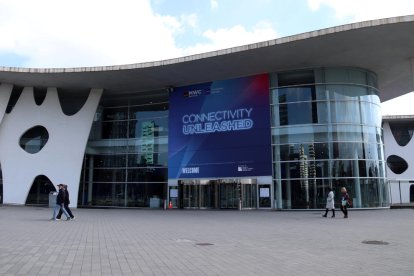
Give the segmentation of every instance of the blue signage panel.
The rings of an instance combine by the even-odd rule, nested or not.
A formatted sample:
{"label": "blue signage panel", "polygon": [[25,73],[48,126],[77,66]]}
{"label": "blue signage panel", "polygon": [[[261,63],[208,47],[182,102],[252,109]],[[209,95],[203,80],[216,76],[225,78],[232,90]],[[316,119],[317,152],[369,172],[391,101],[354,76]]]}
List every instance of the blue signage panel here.
{"label": "blue signage panel", "polygon": [[170,179],[234,177],[272,175],[271,162],[270,108],[269,99],[269,80],[267,74],[248,77],[218,81],[190,86],[176,88],[170,93],[169,106],[169,149],[168,174]]}

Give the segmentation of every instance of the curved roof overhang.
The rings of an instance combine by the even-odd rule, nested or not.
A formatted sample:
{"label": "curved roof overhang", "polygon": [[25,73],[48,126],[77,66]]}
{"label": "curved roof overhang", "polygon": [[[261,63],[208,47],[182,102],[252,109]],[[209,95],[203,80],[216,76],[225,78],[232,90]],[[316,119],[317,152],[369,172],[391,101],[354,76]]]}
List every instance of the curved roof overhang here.
{"label": "curved roof overhang", "polygon": [[274,72],[306,68],[346,66],[363,68],[375,72],[378,76],[379,87],[382,101],[386,101],[414,90],[414,15],[368,21],[324,29],[258,43],[179,58],[160,61],[127,65],[96,67],[62,68],[26,68],[0,67],[0,83],[10,83],[21,86],[38,86],[43,87],[50,86],[67,89],[103,88],[106,94],[120,95],[126,93],[155,90],[211,81],[268,72]]}

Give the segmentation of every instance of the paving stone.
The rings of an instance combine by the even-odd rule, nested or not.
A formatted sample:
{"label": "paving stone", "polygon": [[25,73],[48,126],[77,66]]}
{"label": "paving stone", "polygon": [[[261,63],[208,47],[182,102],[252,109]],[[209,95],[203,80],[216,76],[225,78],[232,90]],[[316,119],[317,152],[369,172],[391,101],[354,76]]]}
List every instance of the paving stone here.
{"label": "paving stone", "polygon": [[9,206],[0,206],[0,275],[170,275],[367,275],[414,275],[414,241],[412,234],[414,227],[414,210],[410,209],[351,211],[349,219],[337,218],[322,218],[322,212],[314,211],[283,212],[271,211],[221,211],[109,209],[73,209],[77,219],[73,221],[49,221],[51,210],[46,208]]}

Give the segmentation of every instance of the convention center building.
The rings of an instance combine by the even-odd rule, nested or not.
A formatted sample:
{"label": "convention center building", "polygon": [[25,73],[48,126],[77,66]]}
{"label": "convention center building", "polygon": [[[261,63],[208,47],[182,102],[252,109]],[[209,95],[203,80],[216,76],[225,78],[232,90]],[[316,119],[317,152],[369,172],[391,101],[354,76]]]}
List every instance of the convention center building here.
{"label": "convention center building", "polygon": [[332,187],[338,199],[341,187],[346,187],[352,199],[354,208],[385,208],[390,206],[390,191],[387,178],[380,103],[414,90],[414,15],[344,25],[253,44],[168,60],[117,66],[70,68],[0,68],[0,130],[1,200],[3,204],[48,205],[49,194],[59,182],[68,185],[72,206],[83,207],[177,208],[212,209],[312,209],[325,208],[327,190]]}

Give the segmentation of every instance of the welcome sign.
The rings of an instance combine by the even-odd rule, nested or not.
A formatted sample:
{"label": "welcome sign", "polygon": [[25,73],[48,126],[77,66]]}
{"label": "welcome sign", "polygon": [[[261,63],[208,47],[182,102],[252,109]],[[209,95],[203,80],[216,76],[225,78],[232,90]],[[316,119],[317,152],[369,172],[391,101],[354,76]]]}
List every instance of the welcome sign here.
{"label": "welcome sign", "polygon": [[256,176],[272,175],[271,164],[270,109],[269,98],[269,80],[267,74],[248,77],[218,81],[190,86],[176,88],[170,93],[169,122],[169,147],[168,174],[170,179],[233,177]]}

